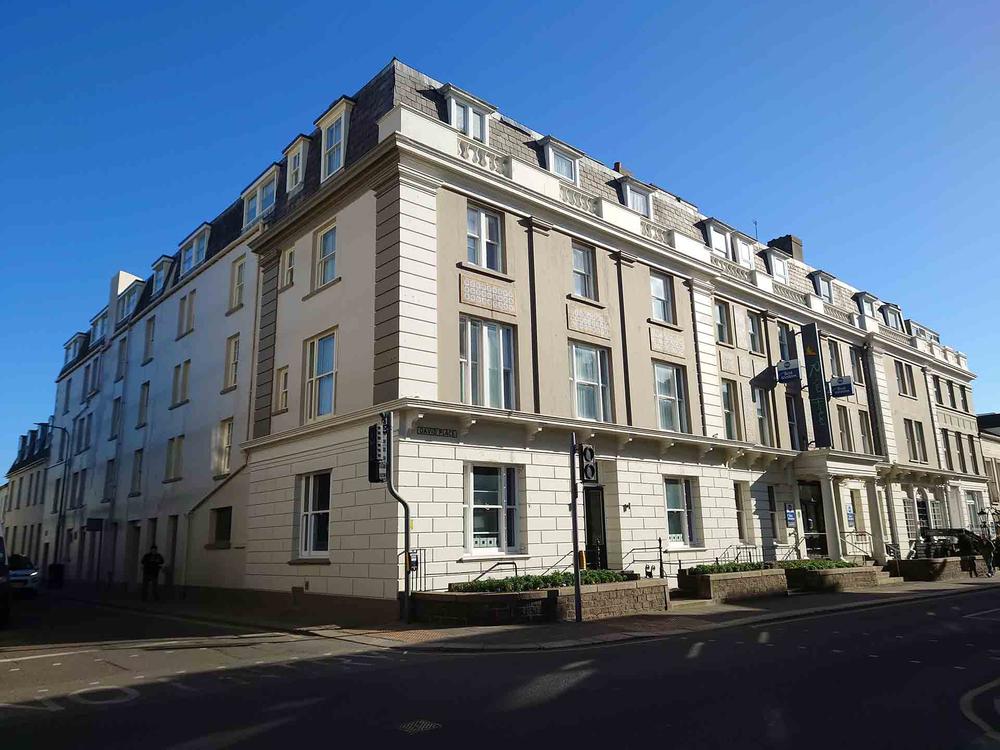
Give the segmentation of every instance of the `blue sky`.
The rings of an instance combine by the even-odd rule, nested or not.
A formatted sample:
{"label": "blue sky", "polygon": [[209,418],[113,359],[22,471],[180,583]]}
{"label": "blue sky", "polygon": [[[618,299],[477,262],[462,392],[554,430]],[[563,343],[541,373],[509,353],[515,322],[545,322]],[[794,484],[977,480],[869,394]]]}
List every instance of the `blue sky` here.
{"label": "blue sky", "polygon": [[997,296],[1000,266],[995,224],[1000,193],[1000,7],[995,2],[757,3],[688,2],[461,3],[360,4],[245,2],[233,6],[181,0],[171,3],[18,3],[6,8],[0,58],[0,209],[5,245],[0,254],[0,349],[8,354],[0,375],[0,468],[10,465],[19,433],[51,414],[63,343],[101,308],[116,268],[147,274],[152,261],[225,205],[339,94],[354,92],[394,56],[436,78],[476,92],[534,129],[558,136],[609,164],[619,159],[635,172],[749,233],[757,220],[762,240],[790,232],[804,238],[806,260],[902,306],[904,313],[940,331],[944,342],[970,354],[977,411],[1000,410]]}

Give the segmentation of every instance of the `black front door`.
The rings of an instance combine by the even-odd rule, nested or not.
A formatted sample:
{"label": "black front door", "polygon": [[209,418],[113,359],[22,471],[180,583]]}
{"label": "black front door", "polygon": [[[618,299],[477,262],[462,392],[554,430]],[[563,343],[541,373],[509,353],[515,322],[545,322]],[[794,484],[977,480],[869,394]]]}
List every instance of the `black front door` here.
{"label": "black front door", "polygon": [[828,548],[821,488],[819,483],[813,482],[799,482],[800,503],[803,521],[803,530],[808,556],[813,557],[825,557],[828,553]]}
{"label": "black front door", "polygon": [[606,525],[605,520],[603,487],[586,487],[584,491],[585,549],[588,569],[607,569]]}

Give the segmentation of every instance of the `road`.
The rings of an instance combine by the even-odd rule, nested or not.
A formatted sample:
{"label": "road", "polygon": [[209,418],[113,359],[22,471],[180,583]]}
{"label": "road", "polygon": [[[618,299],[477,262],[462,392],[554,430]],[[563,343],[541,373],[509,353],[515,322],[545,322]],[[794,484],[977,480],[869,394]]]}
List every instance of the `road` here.
{"label": "road", "polygon": [[376,649],[336,639],[251,631],[56,601],[21,602],[14,628],[0,637],[0,748],[160,748],[201,750],[365,743],[371,747],[535,746],[557,742],[571,746],[659,746],[671,748],[885,748],[932,749],[1000,747],[1000,591],[992,588],[928,601],[591,648],[552,652],[439,654]]}

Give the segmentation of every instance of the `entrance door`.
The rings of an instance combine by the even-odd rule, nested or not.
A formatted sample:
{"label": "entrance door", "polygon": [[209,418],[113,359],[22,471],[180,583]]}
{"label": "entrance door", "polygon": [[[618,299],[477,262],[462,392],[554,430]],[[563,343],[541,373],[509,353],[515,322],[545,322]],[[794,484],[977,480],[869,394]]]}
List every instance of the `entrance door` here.
{"label": "entrance door", "polygon": [[825,557],[828,553],[828,546],[825,525],[825,521],[821,488],[819,482],[799,482],[800,503],[803,521],[803,535],[806,543],[807,553],[810,557]]}
{"label": "entrance door", "polygon": [[130,522],[127,528],[126,544],[125,549],[125,580],[127,584],[132,584],[136,582],[138,570],[141,528],[139,522]]}
{"label": "entrance door", "polygon": [[926,499],[918,498],[916,501],[916,507],[918,526],[921,532],[924,530],[932,527],[928,503]]}
{"label": "entrance door", "polygon": [[607,569],[607,542],[603,488],[599,487],[585,487],[584,492],[585,539],[585,549],[588,568],[597,569]]}

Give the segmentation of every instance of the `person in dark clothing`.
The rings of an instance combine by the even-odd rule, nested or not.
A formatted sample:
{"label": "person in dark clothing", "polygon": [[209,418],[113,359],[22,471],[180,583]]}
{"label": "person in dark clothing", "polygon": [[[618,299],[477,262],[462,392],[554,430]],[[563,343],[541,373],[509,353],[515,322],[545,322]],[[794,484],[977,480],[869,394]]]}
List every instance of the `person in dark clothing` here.
{"label": "person in dark clothing", "polygon": [[164,558],[158,553],[156,545],[154,543],[147,554],[143,556],[141,563],[143,570],[142,590],[141,597],[143,601],[147,600],[149,589],[152,589],[153,600],[159,601],[158,583],[159,573],[165,562]]}

